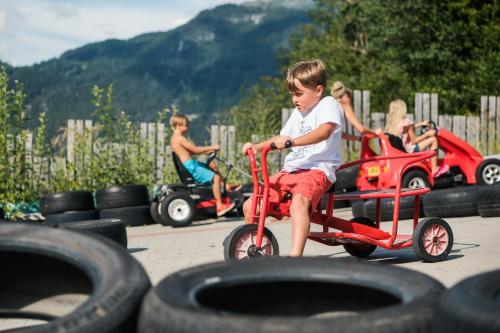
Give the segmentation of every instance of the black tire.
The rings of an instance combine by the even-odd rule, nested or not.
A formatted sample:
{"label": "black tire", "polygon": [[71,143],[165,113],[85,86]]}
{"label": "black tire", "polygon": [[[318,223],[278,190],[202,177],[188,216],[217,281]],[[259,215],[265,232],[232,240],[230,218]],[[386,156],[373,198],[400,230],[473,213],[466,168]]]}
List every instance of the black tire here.
{"label": "black tire", "polygon": [[[415,197],[401,197],[400,201],[398,220],[413,219],[414,214]],[[394,203],[394,199],[381,199],[381,221],[393,221]],[[376,220],[375,213],[376,215],[376,199],[370,199],[365,202],[364,207],[364,215],[372,220]],[[419,216],[422,217],[423,215],[423,206],[424,205],[420,204],[419,211]],[[422,203],[422,200],[419,202]]]}
{"label": "black tire", "polygon": [[160,207],[161,203],[161,199],[157,199],[157,200],[152,201],[150,205],[150,214],[155,223],[161,223]]}
{"label": "black tire", "polygon": [[356,260],[341,261],[322,258],[288,258],[270,257],[263,259],[238,261],[230,263],[218,263],[195,267],[171,275],[164,279],[146,296],[141,308],[138,332],[214,333],[219,332],[246,333],[254,332],[261,333],[275,332],[288,333],[303,332],[314,333],[337,332],[349,333],[360,332],[370,333],[375,332],[429,332],[432,318],[432,309],[444,287],[435,279],[418,272],[393,266]]}
{"label": "black tire", "polygon": [[[91,236],[78,232],[40,226],[14,224],[0,224],[0,261],[9,268],[1,271],[0,282],[2,293],[0,300],[0,309],[11,309],[17,317],[28,318],[36,317],[37,313],[23,313],[19,304],[38,304],[39,314],[50,320],[47,324],[10,330],[33,333],[72,332],[76,333],[99,332],[135,332],[140,302],[150,287],[148,276],[140,264],[119,245],[104,238]],[[59,316],[53,312],[50,306],[44,306],[45,300],[57,295],[80,294],[89,297],[64,316]]]}
{"label": "black tire", "polygon": [[500,217],[500,185],[493,186],[483,186],[479,189],[478,194],[478,202],[477,206],[478,212],[481,217]]}
{"label": "black tire", "polygon": [[138,226],[155,223],[150,214],[150,207],[148,204],[143,206],[139,206],[116,208],[108,209],[104,209],[99,212],[99,219],[118,219],[126,225],[133,226]]}
{"label": "black tire", "polygon": [[177,227],[184,227],[189,226],[192,222],[194,218],[195,214],[195,205],[193,200],[190,196],[188,192],[184,191],[178,191],[170,194],[163,200],[160,207],[161,211],[161,224],[168,226]]}
{"label": "black tire", "polygon": [[477,333],[496,333],[500,332],[500,304],[498,300],[500,293],[500,270],[495,270],[470,277],[463,280],[448,290],[444,292],[436,307],[433,323],[433,332],[440,333],[454,333],[458,332]]}
{"label": "black tire", "polygon": [[490,158],[492,159],[487,159],[481,162],[476,170],[476,180],[479,185],[492,185],[500,182],[500,159]]}
{"label": "black tire", "polygon": [[48,225],[60,224],[64,223],[80,221],[87,220],[93,220],[99,218],[99,211],[95,210],[89,210],[87,211],[68,211],[63,213],[51,214],[45,216],[45,224]]}
{"label": "black tire", "polygon": [[[415,229],[412,238],[413,248],[418,258],[419,258],[426,262],[437,262],[445,260],[448,256],[452,249],[454,240],[452,230],[448,223],[441,218],[433,217],[429,217],[421,220]],[[434,251],[434,247],[436,247],[435,253],[428,253]]]}
{"label": "black tire", "polygon": [[101,220],[91,220],[59,224],[53,225],[56,227],[62,229],[67,229],[87,232],[100,235],[114,241],[119,244],[125,248],[127,248],[128,239],[126,230],[125,225],[122,221],[118,220],[108,219],[103,219]]}
{"label": "black tire", "polygon": [[[227,236],[223,242],[224,252],[224,259],[227,261],[236,260],[240,260],[244,258],[253,258],[263,256],[279,256],[279,246],[276,238],[268,228],[264,227],[264,237],[262,243],[262,251],[256,252],[255,243],[258,224],[244,224],[236,228]],[[237,258],[236,254],[239,243],[243,238],[248,239],[249,234],[254,235],[250,239],[252,244],[244,244],[242,245],[249,245],[245,248],[239,249],[242,255]]]}
{"label": "black tire", "polygon": [[423,197],[423,207],[425,216],[434,217],[453,217],[474,216],[478,215],[477,208],[477,187],[471,186],[467,187],[462,187],[434,190]]}
{"label": "black tire", "polygon": [[105,209],[149,205],[149,194],[146,186],[142,185],[125,185],[123,186],[114,186],[107,189],[96,191],[96,204],[98,209]]}
{"label": "black tire", "polygon": [[356,179],[360,168],[359,164],[351,167],[341,170],[336,173],[336,180],[334,184],[335,192],[348,192],[357,190]]}
{"label": "black tire", "polygon": [[352,210],[352,214],[354,218],[359,217],[363,217],[365,213],[364,212],[364,200],[350,200],[351,210]]}
{"label": "black tire", "polygon": [[418,169],[414,169],[407,171],[404,175],[402,181],[402,187],[405,188],[428,188],[430,187],[430,183],[428,178],[428,174],[422,170]]}
{"label": "black tire", "polygon": [[42,215],[46,216],[50,214],[54,214],[69,211],[82,211],[91,210],[95,209],[93,196],[91,192],[87,191],[70,191],[68,192],[62,192],[50,194],[45,195],[40,198],[40,210]]}
{"label": "black tire", "polygon": [[[378,246],[366,243],[351,244],[343,244],[344,249],[353,256],[358,257],[367,257],[371,254],[376,250],[377,247]],[[352,221],[357,222],[364,225],[376,228],[376,223],[372,219],[365,217],[359,217],[349,220]]]}

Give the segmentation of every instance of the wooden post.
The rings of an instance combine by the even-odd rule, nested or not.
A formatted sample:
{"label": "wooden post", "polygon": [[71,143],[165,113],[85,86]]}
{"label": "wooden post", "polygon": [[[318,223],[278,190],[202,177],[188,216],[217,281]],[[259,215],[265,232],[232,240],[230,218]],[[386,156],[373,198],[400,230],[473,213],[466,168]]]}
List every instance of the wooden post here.
{"label": "wooden post", "polygon": [[[357,119],[361,120],[362,122],[363,116],[362,112],[363,107],[361,103],[362,103],[362,92],[358,90],[354,90],[354,109]],[[355,142],[352,146],[353,150],[351,151],[351,155],[354,154],[360,150],[360,144],[359,142]],[[351,132],[349,134],[353,135],[357,135],[358,134],[354,127],[351,124],[350,128]],[[354,156],[351,156],[351,160],[352,158]]]}
{"label": "wooden post", "polygon": [[380,112],[373,112],[371,113],[373,128],[381,128],[383,132],[385,129],[385,121],[386,113]]}
{"label": "wooden post", "polygon": [[489,108],[488,117],[488,147],[487,154],[490,155],[494,154],[495,150],[495,146],[496,140],[495,133],[496,107],[496,97],[494,96],[489,96],[488,103],[488,110]]}
{"label": "wooden post", "polygon": [[364,90],[363,93],[363,116],[362,120],[364,125],[369,128],[370,128],[370,91]]}
{"label": "wooden post", "polygon": [[160,185],[163,181],[163,169],[165,162],[165,158],[164,154],[165,148],[164,149],[165,143],[165,125],[162,123],[156,123],[157,131],[157,136],[156,140],[157,144],[155,148],[156,152],[156,163],[155,167],[156,171],[156,183]]}
{"label": "wooden post", "polygon": [[419,122],[422,121],[422,94],[420,93],[416,93],[415,96],[415,112],[414,110],[415,118],[415,122]]}
{"label": "wooden post", "polygon": [[422,96],[422,119],[418,121],[426,120],[429,120],[430,118],[430,94],[426,93],[425,92]]}
{"label": "wooden post", "polygon": [[229,126],[228,127],[228,161],[231,165],[235,163],[235,140],[236,142],[235,133],[235,126],[231,125]]}
{"label": "wooden post", "polygon": [[[156,148],[155,150],[156,142],[156,123],[147,123],[147,134],[148,140],[147,138],[148,152],[150,156],[154,166],[156,159]],[[156,176],[156,173],[153,169],[153,175],[152,173],[153,180]]]}
{"label": "wooden post", "polygon": [[464,140],[466,139],[465,126],[465,116],[455,115],[457,116],[453,116],[453,133],[457,136]]}
{"label": "wooden post", "polygon": [[226,159],[228,155],[228,134],[227,127],[226,125],[222,125],[218,128],[220,128],[220,157]]}
{"label": "wooden post", "polygon": [[487,132],[488,128],[487,124],[488,114],[488,97],[486,96],[481,96],[481,125],[480,129],[481,137],[481,152],[482,154],[486,154],[487,150]]}
{"label": "wooden post", "polygon": [[70,163],[74,163],[74,148],[75,142],[76,124],[74,119],[68,119],[67,122],[67,161]]}
{"label": "wooden post", "polygon": [[479,150],[480,142],[479,138],[480,132],[480,124],[479,117],[475,116],[468,116],[467,119],[467,142]]}
{"label": "wooden post", "polygon": [[438,121],[438,117],[439,113],[438,108],[438,94],[434,93],[432,94],[431,95],[431,120],[437,123]]}
{"label": "wooden post", "polygon": [[212,125],[211,128],[211,145],[214,145],[219,144],[219,126],[217,125]]}

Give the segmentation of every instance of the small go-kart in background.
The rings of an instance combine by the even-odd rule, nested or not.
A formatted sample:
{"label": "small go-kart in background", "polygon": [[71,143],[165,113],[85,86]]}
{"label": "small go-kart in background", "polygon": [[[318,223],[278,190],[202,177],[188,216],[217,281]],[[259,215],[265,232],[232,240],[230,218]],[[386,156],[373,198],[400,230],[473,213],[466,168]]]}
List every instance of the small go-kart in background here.
{"label": "small go-kart in background", "polygon": [[[322,212],[320,204],[312,209],[310,216],[311,223],[322,226],[322,232],[310,232],[308,238],[317,242],[331,246],[343,245],[344,249],[350,254],[357,257],[368,257],[378,246],[390,250],[398,250],[412,247],[419,258],[427,262],[437,262],[447,259],[453,244],[453,235],[451,227],[445,220],[435,217],[427,217],[419,221],[419,208],[414,209],[412,222],[413,230],[411,235],[398,234],[400,198],[414,197],[417,208],[421,196],[429,192],[430,188],[402,188],[401,181],[402,175],[415,164],[432,157],[437,153],[430,151],[422,152],[389,156],[375,156],[344,164],[338,170],[358,165],[363,168],[364,164],[394,160],[400,160],[401,169],[396,172],[396,187],[392,189],[385,189],[374,191],[337,194],[332,187],[328,192],[326,213]],[[275,144],[263,148],[260,158],[260,167],[258,168],[253,150],[249,149],[247,153],[253,178],[253,192],[250,219],[253,223],[238,226],[224,240],[224,257],[226,261],[265,256],[279,255],[279,248],[277,240],[269,229],[265,227],[266,217],[271,216],[280,219],[284,216],[290,216],[289,210],[292,197],[290,192],[281,192],[279,202],[271,202],[269,198],[270,186],[266,160],[269,151],[275,149]],[[374,220],[364,216],[347,220],[334,216],[334,200],[364,200],[373,198],[376,202],[376,212]],[[381,201],[385,198],[391,198],[395,201],[392,227],[389,232],[380,229]],[[289,140],[285,147],[292,147]]]}
{"label": "small go-kart in background", "polygon": [[[402,188],[447,187],[466,184],[491,185],[500,182],[500,160],[493,158],[485,159],[475,148],[445,129],[437,127],[435,123],[431,121],[431,127],[435,129],[439,144],[439,149],[444,153],[444,157],[438,159],[438,165],[448,165],[450,169],[447,173],[436,179],[432,177],[430,160],[420,161],[407,168],[402,175]],[[389,137],[385,134],[381,133],[376,136],[365,136],[362,141],[360,158],[365,159],[380,156],[388,157],[387,159],[377,160],[361,165],[356,181],[357,188],[362,191],[382,189],[395,188],[397,183],[397,175],[402,168],[404,161],[400,159],[392,159],[391,156],[400,155],[402,151],[391,144]]]}
{"label": "small go-kart in background", "polygon": [[[216,203],[212,193],[212,184],[202,184],[196,183],[191,174],[183,165],[176,153],[172,153],[173,162],[181,183],[161,185],[156,188],[156,193],[152,203],[150,211],[153,218],[156,222],[166,226],[183,227],[190,225],[196,217],[206,217],[216,215]],[[245,199],[251,195],[252,191],[251,185],[246,185],[237,191],[226,191],[226,183],[228,175],[233,169],[241,173],[246,174],[223,159],[217,156],[216,150],[208,156],[207,165],[214,160],[224,164],[226,171],[222,178],[223,184],[221,188],[222,199],[223,203],[235,202],[235,211],[242,215],[242,205]]]}

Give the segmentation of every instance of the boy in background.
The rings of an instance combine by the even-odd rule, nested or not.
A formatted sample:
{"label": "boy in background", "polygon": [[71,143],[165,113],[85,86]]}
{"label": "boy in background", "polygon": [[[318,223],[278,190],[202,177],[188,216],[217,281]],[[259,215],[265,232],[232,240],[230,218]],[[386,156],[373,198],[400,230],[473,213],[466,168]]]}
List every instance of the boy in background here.
{"label": "boy in background", "polygon": [[[317,205],[321,197],[332,185],[335,181],[335,170],[341,163],[340,147],[343,112],[338,102],[331,96],[323,97],[327,81],[324,64],[319,60],[311,60],[298,63],[289,68],[287,75],[287,87],[291,95],[295,108],[279,135],[258,144],[247,143],[242,147],[243,155],[249,148],[257,152],[274,142],[278,149],[283,149],[287,140],[292,142],[292,150],[287,156],[282,170],[276,174],[270,177],[270,202],[281,202],[284,194],[288,192],[292,193],[292,201],[290,207],[290,214],[292,221],[292,249],[291,256],[302,256],[310,227],[310,213]],[[244,203],[244,210],[246,223],[250,223],[251,198]]]}
{"label": "boy in background", "polygon": [[177,155],[185,167],[191,174],[196,182],[202,184],[212,184],[213,195],[216,201],[216,208],[217,216],[221,216],[233,210],[235,203],[223,204],[221,196],[221,184],[222,178],[218,172],[214,164],[210,166],[193,159],[191,155],[207,154],[220,149],[219,145],[205,146],[197,146],[190,142],[186,137],[189,127],[189,119],[184,115],[178,113],[171,116],[170,123],[173,129],[173,133],[170,140],[171,148]]}

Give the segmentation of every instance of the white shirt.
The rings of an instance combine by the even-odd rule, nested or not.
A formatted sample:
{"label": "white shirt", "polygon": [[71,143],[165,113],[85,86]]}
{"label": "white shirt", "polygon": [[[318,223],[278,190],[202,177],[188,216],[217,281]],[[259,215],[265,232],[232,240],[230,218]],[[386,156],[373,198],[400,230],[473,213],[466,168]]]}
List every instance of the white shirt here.
{"label": "white shirt", "polygon": [[287,155],[284,163],[283,170],[289,172],[301,169],[318,169],[324,172],[329,181],[334,183],[336,179],[335,174],[335,170],[341,163],[341,140],[342,122],[344,118],[343,111],[339,103],[332,96],[328,96],[323,98],[320,102],[309,111],[301,112],[295,107],[290,117],[281,131],[280,135],[288,136],[294,139],[311,132],[316,129],[322,124],[327,123],[335,124],[333,131],[327,139],[315,144],[305,146],[293,147],[291,152]]}

